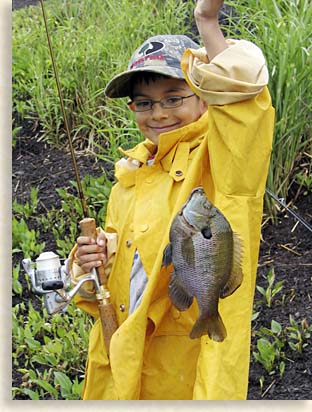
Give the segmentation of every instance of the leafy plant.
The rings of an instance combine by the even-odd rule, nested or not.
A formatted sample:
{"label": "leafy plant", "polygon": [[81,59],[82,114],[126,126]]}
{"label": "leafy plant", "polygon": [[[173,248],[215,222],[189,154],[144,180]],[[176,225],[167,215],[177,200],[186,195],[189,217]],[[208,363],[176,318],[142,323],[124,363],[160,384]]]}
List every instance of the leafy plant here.
{"label": "leafy plant", "polygon": [[27,202],[23,204],[20,203],[19,204],[15,198],[12,205],[12,209],[15,215],[18,216],[22,217],[27,220],[28,220],[35,214],[39,202],[38,197],[38,193],[39,189],[36,187],[32,187],[30,193],[30,202]]}
{"label": "leafy plant", "polygon": [[12,134],[12,147],[15,148],[16,144],[16,139],[19,133],[22,128],[21,126],[14,126],[14,120],[13,118],[12,125],[13,123]]}
{"label": "leafy plant", "polygon": [[19,280],[19,278],[20,264],[17,264],[13,269],[12,285],[12,289],[13,295],[16,295],[21,296],[22,294],[22,285]]}
{"label": "leafy plant", "polygon": [[66,313],[49,316],[45,310],[37,309],[29,302],[16,305],[13,309],[12,326],[13,348],[13,363],[16,373],[20,374],[22,382],[21,386],[13,388],[13,398],[18,395],[30,399],[66,399],[71,400],[80,399],[84,376],[84,365],[86,360],[88,337],[92,322],[86,314],[76,309],[73,305],[69,305]]}
{"label": "leafy plant", "polygon": [[287,342],[289,346],[292,350],[301,354],[303,353],[304,348],[308,346],[311,335],[312,329],[312,325],[309,326],[305,319],[300,322],[296,322],[292,315],[289,315],[290,326],[287,326],[285,329],[287,338]]}
{"label": "leafy plant", "polygon": [[39,236],[39,232],[33,229],[29,230],[27,224],[23,218],[19,220],[14,217],[12,223],[12,239],[13,253],[22,252],[25,257],[31,257],[38,256],[43,250],[45,246],[45,243],[39,243],[38,240]]}
{"label": "leafy plant", "polygon": [[283,281],[279,281],[275,283],[275,275],[274,268],[271,268],[268,273],[267,276],[268,285],[267,286],[265,290],[265,288],[258,285],[255,286],[258,291],[263,297],[266,303],[267,307],[271,307],[273,299],[282,289],[283,287]]}
{"label": "leafy plant", "polygon": [[307,194],[312,191],[312,175],[308,173],[307,168],[306,170],[298,172],[295,177],[296,182],[300,185],[300,186],[305,188],[305,190],[304,194]]}
{"label": "leafy plant", "polygon": [[284,356],[283,349],[285,345],[285,340],[283,332],[282,327],[277,321],[273,320],[271,322],[271,329],[266,328],[261,326],[260,330],[255,334],[259,337],[256,344],[257,351],[253,351],[253,355],[254,359],[262,365],[268,374],[274,373],[276,371],[277,365],[281,376],[284,374],[285,368]]}

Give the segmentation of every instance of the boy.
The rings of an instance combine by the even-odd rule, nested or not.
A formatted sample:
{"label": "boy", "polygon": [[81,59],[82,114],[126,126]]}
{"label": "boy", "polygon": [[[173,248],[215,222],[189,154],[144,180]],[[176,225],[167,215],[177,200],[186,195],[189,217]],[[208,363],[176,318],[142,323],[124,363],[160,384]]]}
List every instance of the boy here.
{"label": "boy", "polygon": [[[254,45],[245,41],[225,41],[218,24],[218,12],[223,2],[219,0],[198,0],[195,10],[195,19],[205,48],[200,48],[185,36],[156,36],[149,39],[133,54],[127,70],[113,78],[106,87],[106,96],[114,98],[130,96],[129,108],[133,110],[139,128],[146,140],[132,149],[123,152],[125,157],[116,163],[116,177],[118,181],[111,191],[104,231],[100,230],[97,241],[81,236],[71,254],[73,283],[90,270],[103,264],[110,273],[108,285],[117,314],[119,327],[112,337],[110,345],[110,358],[106,354],[100,322],[96,321],[91,333],[83,399],[224,399],[245,399],[247,393],[250,343],[250,327],[259,243],[264,190],[270,158],[274,112],[266,86],[268,77],[264,59],[260,50]],[[220,313],[227,330],[227,337],[222,343],[212,341],[206,336],[193,340],[188,337],[198,313],[196,302],[186,311],[180,312],[172,306],[168,296],[170,269],[162,266],[163,252],[167,244],[170,225],[175,215],[189,196],[192,189],[200,185],[204,187],[207,196],[214,205],[220,209],[243,240],[243,283],[234,294],[219,303]],[[93,316],[98,316],[93,288],[89,284],[76,300],[77,304]]]}

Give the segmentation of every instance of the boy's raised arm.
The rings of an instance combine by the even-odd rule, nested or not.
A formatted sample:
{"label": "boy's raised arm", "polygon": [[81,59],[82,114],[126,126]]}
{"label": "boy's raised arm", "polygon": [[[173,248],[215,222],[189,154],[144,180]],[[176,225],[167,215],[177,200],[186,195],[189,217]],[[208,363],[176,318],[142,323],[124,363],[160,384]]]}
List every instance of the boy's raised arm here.
{"label": "boy's raised arm", "polygon": [[207,55],[210,61],[218,54],[228,47],[222,32],[219,25],[218,16],[219,11],[223,4],[223,0],[198,0],[194,11],[194,15],[199,32],[204,45],[206,49]]}

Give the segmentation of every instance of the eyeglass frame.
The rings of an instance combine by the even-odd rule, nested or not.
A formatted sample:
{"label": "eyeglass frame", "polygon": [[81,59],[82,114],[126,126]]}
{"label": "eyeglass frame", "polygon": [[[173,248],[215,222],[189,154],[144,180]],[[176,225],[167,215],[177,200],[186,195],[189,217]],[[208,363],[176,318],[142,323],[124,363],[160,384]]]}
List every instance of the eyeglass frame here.
{"label": "eyeglass frame", "polygon": [[[159,103],[163,109],[171,109],[175,108],[180,107],[183,105],[184,99],[186,99],[197,95],[194,93],[188,96],[171,96],[165,97],[159,100],[145,99],[140,99],[136,101],[132,100],[127,103],[131,110],[135,112],[144,112],[152,110],[155,103]],[[145,102],[143,101],[151,103],[151,107],[147,109],[141,110],[135,110],[133,105],[137,102]],[[167,107],[165,107],[163,101],[171,98],[179,98],[179,104],[175,106]]]}

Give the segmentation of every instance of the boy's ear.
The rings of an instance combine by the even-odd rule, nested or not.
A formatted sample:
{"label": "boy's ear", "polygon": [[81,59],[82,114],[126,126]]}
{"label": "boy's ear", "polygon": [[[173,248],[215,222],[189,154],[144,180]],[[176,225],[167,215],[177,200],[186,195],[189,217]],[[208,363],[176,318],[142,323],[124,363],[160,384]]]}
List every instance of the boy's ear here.
{"label": "boy's ear", "polygon": [[203,114],[207,111],[208,107],[208,103],[205,101],[201,99],[200,100],[201,110],[201,114]]}
{"label": "boy's ear", "polygon": [[134,112],[134,102],[132,101],[130,101],[126,104],[128,104],[128,106],[130,109],[131,110]]}

